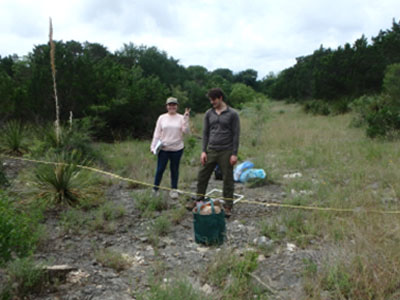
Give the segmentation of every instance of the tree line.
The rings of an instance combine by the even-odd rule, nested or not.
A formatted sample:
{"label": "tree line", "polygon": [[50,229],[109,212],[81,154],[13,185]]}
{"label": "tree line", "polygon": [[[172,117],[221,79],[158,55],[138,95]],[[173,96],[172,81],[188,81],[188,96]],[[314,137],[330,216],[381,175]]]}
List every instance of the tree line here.
{"label": "tree line", "polygon": [[[191,107],[193,112],[202,112],[210,106],[205,95],[209,88],[219,86],[225,91],[232,106],[239,107],[243,102],[252,100],[259,95],[259,84],[257,71],[250,69],[235,73],[229,69],[222,68],[211,71],[202,66],[183,67],[177,60],[155,47],[137,46],[131,43],[125,45],[119,50],[112,53],[103,45],[96,43],[69,41],[55,41],[55,55],[57,86],[61,109],[61,120],[67,121],[72,113],[74,119],[79,119],[91,124],[98,138],[106,139],[121,136],[143,137],[151,133],[157,116],[164,111],[165,98],[172,95],[178,98],[182,107]],[[34,47],[32,52],[23,57],[13,56],[0,57],[0,122],[12,119],[41,123],[55,120],[54,97],[50,65],[50,44],[43,44]]]}
{"label": "tree line", "polygon": [[344,46],[340,46],[335,50],[321,46],[310,55],[298,57],[295,65],[282,71],[277,75],[271,74],[264,78],[260,84],[261,90],[276,99],[290,99],[295,102],[313,99],[317,99],[326,102],[335,102],[339,101],[350,102],[354,99],[364,95],[378,94],[382,91],[384,74],[389,65],[400,62],[400,24],[393,20],[391,30],[381,30],[377,36],[372,38],[372,42],[368,43],[367,38],[363,35],[351,45],[347,42]]}
{"label": "tree line", "polygon": [[[96,43],[69,41],[55,41],[55,55],[58,96],[61,108],[61,120],[66,122],[72,115],[74,119],[90,125],[94,137],[105,140],[120,137],[145,137],[151,134],[157,116],[164,111],[164,101],[169,96],[178,97],[182,108],[191,107],[193,112],[203,112],[210,106],[205,95],[208,89],[217,86],[224,90],[229,104],[239,109],[247,102],[257,99],[265,99],[265,95],[274,99],[284,99],[296,102],[313,101],[305,106],[310,110],[325,114],[329,113],[328,105],[337,105],[339,112],[345,112],[351,107],[350,103],[364,95],[377,95],[383,91],[385,73],[389,66],[400,62],[400,24],[393,20],[391,29],[382,31],[369,43],[364,34],[351,45],[348,43],[333,50],[322,46],[310,55],[298,57],[295,65],[282,71],[276,75],[271,73],[259,81],[257,71],[249,69],[236,73],[227,68],[221,68],[211,71],[200,65],[185,67],[176,59],[155,47],[139,46],[129,43],[113,53],[101,44]],[[0,123],[13,119],[42,124],[55,119],[54,99],[50,63],[50,44],[42,44],[34,47],[28,55],[21,57],[14,55],[0,57]],[[377,104],[373,101],[369,101],[373,112]]]}

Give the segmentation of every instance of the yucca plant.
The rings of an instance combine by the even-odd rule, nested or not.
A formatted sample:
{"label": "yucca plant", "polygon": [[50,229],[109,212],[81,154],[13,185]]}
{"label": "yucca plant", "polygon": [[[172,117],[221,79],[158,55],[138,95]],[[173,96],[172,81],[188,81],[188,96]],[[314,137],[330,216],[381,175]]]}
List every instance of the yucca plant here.
{"label": "yucca plant", "polygon": [[78,205],[83,198],[90,196],[87,173],[77,166],[77,162],[82,163],[82,159],[78,153],[74,151],[70,153],[63,153],[56,155],[51,155],[47,160],[56,163],[38,166],[34,173],[34,185],[37,192],[37,197],[47,202],[47,204],[54,205],[67,205],[74,206]]}
{"label": "yucca plant", "polygon": [[19,121],[15,120],[11,120],[6,123],[2,128],[1,141],[0,140],[2,152],[9,154],[16,155],[21,155],[28,150],[26,142],[26,134],[27,130],[25,125],[24,125]]}
{"label": "yucca plant", "polygon": [[52,125],[47,125],[40,128],[36,131],[37,140],[35,146],[32,147],[33,156],[41,157],[47,154],[52,153],[59,154],[63,152],[68,152],[75,151],[79,152],[82,159],[98,159],[99,155],[94,151],[89,129],[76,121],[71,128],[72,129],[62,128],[60,136],[60,141],[57,141],[56,133]]}

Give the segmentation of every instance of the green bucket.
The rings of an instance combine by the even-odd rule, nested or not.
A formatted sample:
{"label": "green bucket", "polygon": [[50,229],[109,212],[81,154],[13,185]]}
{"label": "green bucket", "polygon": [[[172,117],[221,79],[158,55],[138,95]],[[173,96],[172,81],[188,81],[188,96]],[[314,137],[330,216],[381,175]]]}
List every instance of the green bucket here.
{"label": "green bucket", "polygon": [[193,220],[195,240],[196,244],[197,243],[208,245],[218,245],[222,244],[225,238],[226,229],[224,212],[222,209],[220,213],[215,213],[213,201],[210,201],[211,205],[212,213],[209,215],[200,215],[200,206],[193,214],[194,219]]}

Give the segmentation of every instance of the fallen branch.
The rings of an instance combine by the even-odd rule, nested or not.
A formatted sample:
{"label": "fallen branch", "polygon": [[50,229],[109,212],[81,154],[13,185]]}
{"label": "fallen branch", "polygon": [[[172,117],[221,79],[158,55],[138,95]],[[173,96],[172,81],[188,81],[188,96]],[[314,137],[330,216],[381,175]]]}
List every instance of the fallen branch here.
{"label": "fallen branch", "polygon": [[[273,288],[264,282],[258,277],[252,273],[248,273],[248,274],[262,285],[272,294],[275,295],[277,294],[277,291]],[[275,299],[280,299],[279,295],[278,298]]]}

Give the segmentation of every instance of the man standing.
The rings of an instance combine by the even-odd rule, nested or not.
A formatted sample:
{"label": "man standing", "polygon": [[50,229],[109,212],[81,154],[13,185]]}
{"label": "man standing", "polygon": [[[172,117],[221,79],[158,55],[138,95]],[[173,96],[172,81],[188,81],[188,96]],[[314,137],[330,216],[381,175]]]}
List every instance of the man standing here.
{"label": "man standing", "polygon": [[[240,126],[239,114],[225,103],[225,96],[223,92],[220,88],[214,88],[209,91],[207,95],[212,106],[205,114],[204,118],[202,151],[201,156],[201,166],[198,175],[197,194],[202,195],[206,193],[207,188],[210,177],[217,164],[221,169],[223,176],[223,196],[225,199],[225,213],[226,217],[230,217],[232,212],[234,191],[233,167],[237,162],[237,157],[239,144]],[[201,200],[202,196],[197,199]]]}

